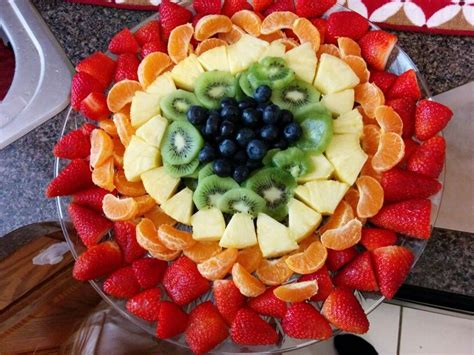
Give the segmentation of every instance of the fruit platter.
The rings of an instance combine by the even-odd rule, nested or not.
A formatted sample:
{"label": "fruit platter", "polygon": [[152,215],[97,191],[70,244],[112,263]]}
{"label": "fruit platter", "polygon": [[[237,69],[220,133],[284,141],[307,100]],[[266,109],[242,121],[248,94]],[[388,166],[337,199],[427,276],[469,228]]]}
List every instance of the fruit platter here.
{"label": "fruit platter", "polygon": [[125,317],[152,335],[196,352],[281,352],[301,348],[325,339],[341,331],[362,334],[370,330],[367,315],[386,298],[391,300],[422,253],[435,222],[441,196],[446,145],[441,132],[452,117],[451,109],[434,101],[411,59],[396,44],[398,37],[373,25],[356,13],[328,1],[253,1],[253,5],[241,0],[195,1],[189,8],[164,0],[157,14],[135,28],[121,30],[110,40],[107,53],[97,51],[77,64],[71,88],[71,107],[55,150],[55,177],[46,189],[47,198],[56,198],[62,228],[76,261],[72,275],[79,281],[89,281],[100,295]]}

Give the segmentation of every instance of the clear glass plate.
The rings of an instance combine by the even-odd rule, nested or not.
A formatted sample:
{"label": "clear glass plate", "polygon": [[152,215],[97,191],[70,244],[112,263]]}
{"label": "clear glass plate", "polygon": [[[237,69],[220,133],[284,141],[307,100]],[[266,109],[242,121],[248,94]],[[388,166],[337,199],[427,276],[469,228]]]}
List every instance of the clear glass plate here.
{"label": "clear glass plate", "polygon": [[[278,320],[273,318],[266,318],[275,325],[281,336],[280,342],[276,345],[266,346],[243,346],[233,343],[229,338],[211,352],[215,353],[279,353],[303,348],[318,342],[317,340],[300,340],[291,338],[285,335]],[[424,80],[421,76],[418,69],[411,59],[400,47],[396,46],[392,52],[387,65],[388,71],[399,75],[409,69],[415,69],[423,97],[430,99],[431,95]],[[67,211],[70,198],[58,197],[56,201],[61,226],[74,258],[81,254],[85,249],[79,238],[73,229]],[[132,322],[150,335],[155,336],[155,326],[151,323],[147,322],[132,315],[126,310],[124,301],[112,298],[102,291],[103,279],[89,282],[103,299],[128,321]],[[362,292],[356,291],[356,295],[367,315],[377,308],[379,304],[383,302],[384,298],[380,293]],[[415,262],[412,267],[413,268],[427,244],[428,241],[400,236],[400,244],[411,249],[415,256]],[[79,113],[74,111],[70,108],[62,129],[61,136],[85,123],[86,119]],[[442,190],[431,198],[432,203],[431,226],[435,225],[442,197]],[[181,347],[188,348],[182,335],[165,341]],[[66,164],[66,160],[55,158],[55,177]],[[211,291],[209,293],[187,306],[185,310],[190,310],[197,304],[211,298]],[[338,6],[330,11],[351,11],[344,7]],[[444,169],[439,179],[444,186],[445,173]],[[135,29],[157,16],[155,15],[140,23]],[[313,303],[319,310],[322,303]],[[373,24],[371,28],[379,28]]]}

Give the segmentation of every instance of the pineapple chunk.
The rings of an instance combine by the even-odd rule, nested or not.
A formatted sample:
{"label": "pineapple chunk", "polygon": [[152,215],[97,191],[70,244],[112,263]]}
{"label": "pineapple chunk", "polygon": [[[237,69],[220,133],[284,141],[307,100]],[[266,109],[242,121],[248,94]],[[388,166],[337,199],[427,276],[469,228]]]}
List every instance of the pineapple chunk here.
{"label": "pineapple chunk", "polygon": [[264,213],[259,213],[257,220],[257,233],[258,243],[263,256],[267,258],[280,256],[297,249],[298,245],[294,239],[290,231],[287,227]]}
{"label": "pineapple chunk", "polygon": [[333,214],[335,209],[346,193],[350,186],[342,182],[331,180],[316,180],[304,184],[302,189],[299,185],[295,190],[295,195],[318,212],[322,214]]}
{"label": "pineapple chunk", "polygon": [[293,198],[289,201],[289,219],[288,226],[297,243],[298,242],[301,241],[315,231],[321,222],[322,218],[321,214],[312,209],[303,203]]}
{"label": "pineapple chunk", "polygon": [[217,70],[221,71],[230,72],[228,57],[227,56],[227,46],[218,46],[220,47],[213,48],[205,52],[198,57],[198,59],[203,68],[207,71]]}
{"label": "pineapple chunk", "polygon": [[317,59],[316,54],[310,42],[305,43],[292,49],[285,54],[285,59],[288,65],[288,67],[294,70],[297,77],[306,82],[312,84],[315,76],[316,69],[317,63]]}
{"label": "pineapple chunk", "polygon": [[354,134],[360,137],[363,132],[363,121],[362,116],[357,109],[353,109],[353,110],[341,115],[333,121],[333,129],[335,134]]}
{"label": "pineapple chunk", "polygon": [[159,76],[147,87],[146,92],[157,95],[160,99],[165,96],[176,90],[176,86],[169,71],[167,71]]}
{"label": "pineapple chunk", "polygon": [[227,51],[230,69],[231,74],[235,74],[245,70],[252,64],[258,60],[269,45],[269,43],[263,40],[254,37],[247,34],[243,34],[241,38],[235,43],[227,47]]}
{"label": "pineapple chunk", "polygon": [[228,224],[220,241],[219,245],[225,248],[235,248],[240,249],[249,247],[257,244],[257,239],[253,220],[251,216],[245,213],[235,213],[232,217]]}
{"label": "pineapple chunk", "polygon": [[349,65],[342,60],[324,52],[321,56],[315,79],[313,85],[324,94],[333,93],[354,87],[359,84],[360,81],[358,77],[353,71]]}
{"label": "pineapple chunk", "polygon": [[333,113],[337,115],[341,115],[350,111],[351,111],[354,105],[354,89],[348,89],[335,93],[331,93],[323,96],[321,103],[329,110]]}
{"label": "pineapple chunk", "polygon": [[333,173],[334,169],[331,164],[323,154],[317,155],[311,155],[308,157],[311,161],[313,165],[313,170],[307,174],[304,175],[297,178],[298,183],[302,183],[314,180],[325,180],[331,177]]}
{"label": "pineapple chunk", "polygon": [[136,128],[139,127],[145,123],[152,117],[160,113],[160,109],[159,102],[160,97],[156,95],[140,91],[137,91],[134,96],[131,103],[130,113],[130,117],[132,126]]}
{"label": "pineapple chunk", "polygon": [[333,137],[331,142],[327,148],[325,154],[334,167],[336,176],[338,179],[350,185],[354,184],[362,168],[368,157],[366,153],[361,148],[359,140],[359,135],[353,134],[335,134]]}
{"label": "pineapple chunk", "polygon": [[168,200],[164,202],[161,206],[164,212],[177,221],[184,224],[189,225],[191,224],[191,217],[193,210],[193,203],[192,199],[193,191],[186,187]]}
{"label": "pineapple chunk", "polygon": [[261,56],[259,60],[261,60],[260,61],[266,57],[279,57],[283,58],[285,55],[285,50],[286,50],[285,46],[282,42],[278,41],[274,41],[267,47],[266,47]]}
{"label": "pineapple chunk", "polygon": [[172,69],[171,74],[174,81],[176,85],[180,88],[190,91],[194,91],[194,85],[195,81],[204,71],[195,54],[190,54],[188,57],[180,62]]}
{"label": "pineapple chunk", "polygon": [[128,180],[133,182],[140,181],[140,175],[145,172],[161,165],[161,155],[159,149],[147,143],[135,135],[133,135],[125,151],[123,161],[123,166],[125,175]]}
{"label": "pineapple chunk", "polygon": [[191,222],[193,230],[193,239],[201,241],[216,241],[220,240],[223,234],[226,227],[224,217],[221,211],[214,207],[215,208],[204,209],[197,211],[191,218]]}
{"label": "pineapple chunk", "polygon": [[158,167],[141,174],[141,178],[145,189],[150,196],[159,204],[162,204],[170,198],[175,192],[180,182],[180,178],[173,177],[167,173],[165,167]]}
{"label": "pineapple chunk", "polygon": [[147,143],[156,147],[159,148],[164,134],[166,129],[168,125],[168,120],[161,116],[159,115],[152,118],[138,129],[135,134],[142,139]]}

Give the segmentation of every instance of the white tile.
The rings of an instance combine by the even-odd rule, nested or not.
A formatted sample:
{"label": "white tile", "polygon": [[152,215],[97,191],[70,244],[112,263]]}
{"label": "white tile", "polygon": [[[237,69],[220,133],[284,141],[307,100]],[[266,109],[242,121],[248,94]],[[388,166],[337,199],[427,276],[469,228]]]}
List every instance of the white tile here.
{"label": "white tile", "polygon": [[471,319],[467,319],[407,308],[403,308],[401,337],[400,342],[400,353],[406,355],[418,354],[443,355],[470,355],[474,354],[474,321]]}

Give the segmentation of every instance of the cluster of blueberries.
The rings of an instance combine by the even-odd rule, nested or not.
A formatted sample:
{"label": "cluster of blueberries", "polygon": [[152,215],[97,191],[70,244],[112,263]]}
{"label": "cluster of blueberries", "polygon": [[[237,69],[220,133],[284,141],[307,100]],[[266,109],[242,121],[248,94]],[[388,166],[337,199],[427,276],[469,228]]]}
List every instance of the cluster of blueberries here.
{"label": "cluster of blueberries", "polygon": [[223,99],[219,109],[209,110],[203,107],[195,105],[190,108],[187,113],[188,120],[199,129],[206,142],[197,157],[202,164],[212,162],[212,168],[214,173],[222,177],[232,176],[237,182],[241,182],[247,178],[252,171],[262,166],[262,161],[268,150],[276,148],[285,149],[300,138],[302,134],[302,129],[299,123],[295,121],[293,115],[290,111],[283,109],[269,101],[272,93],[270,87],[263,85],[256,89],[253,97],[246,97],[237,102],[234,98],[228,97]]}

